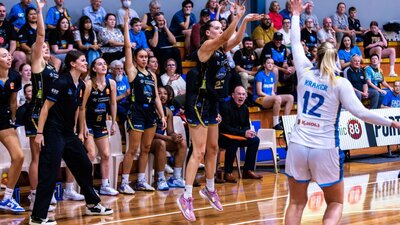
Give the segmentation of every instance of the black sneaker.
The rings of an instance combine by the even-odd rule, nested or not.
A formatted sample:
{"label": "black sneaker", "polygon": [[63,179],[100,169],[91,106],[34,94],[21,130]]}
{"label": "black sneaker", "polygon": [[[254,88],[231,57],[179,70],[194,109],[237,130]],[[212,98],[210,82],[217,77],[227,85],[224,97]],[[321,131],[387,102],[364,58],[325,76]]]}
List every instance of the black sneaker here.
{"label": "black sneaker", "polygon": [[31,216],[29,222],[30,225],[56,225],[57,223],[56,221],[52,220],[51,220],[48,218],[44,219],[36,217]]}
{"label": "black sneaker", "polygon": [[103,206],[99,203],[95,206],[94,207],[90,207],[86,206],[86,215],[109,215],[113,213],[113,210],[109,208],[107,208]]}
{"label": "black sneaker", "polygon": [[278,130],[284,130],[283,126],[281,125],[283,124],[278,123],[280,124],[275,125],[273,128],[273,129]]}

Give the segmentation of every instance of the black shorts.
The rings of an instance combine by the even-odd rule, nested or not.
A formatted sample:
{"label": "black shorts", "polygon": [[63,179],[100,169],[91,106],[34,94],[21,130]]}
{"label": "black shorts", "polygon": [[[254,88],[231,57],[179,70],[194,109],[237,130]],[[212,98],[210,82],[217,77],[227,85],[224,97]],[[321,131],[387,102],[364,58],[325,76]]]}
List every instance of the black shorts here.
{"label": "black shorts", "polygon": [[89,135],[93,136],[94,139],[100,139],[106,137],[108,137],[109,134],[106,126],[92,126],[88,125],[88,127]]}
{"label": "black shorts", "polygon": [[189,95],[191,96],[186,95],[185,113],[187,121],[188,121],[189,125],[194,126],[196,126],[200,124],[205,127],[209,125],[215,125],[219,123],[216,119],[218,115],[217,105],[214,103],[210,102],[208,98],[207,97],[203,97],[199,95]]}
{"label": "black shorts", "polygon": [[7,113],[0,115],[0,130],[5,130],[10,128],[14,128],[13,124],[11,124],[11,117],[10,113]]}
{"label": "black shorts", "polygon": [[147,129],[154,127],[156,124],[157,115],[156,114],[154,104],[148,104],[132,103],[128,112],[127,121],[127,130],[133,130],[142,132]]}
{"label": "black shorts", "polygon": [[35,137],[37,133],[37,129],[38,123],[41,107],[37,106],[39,105],[34,106],[33,104],[29,104],[29,105],[27,108],[26,118],[25,123],[25,133],[27,137]]}

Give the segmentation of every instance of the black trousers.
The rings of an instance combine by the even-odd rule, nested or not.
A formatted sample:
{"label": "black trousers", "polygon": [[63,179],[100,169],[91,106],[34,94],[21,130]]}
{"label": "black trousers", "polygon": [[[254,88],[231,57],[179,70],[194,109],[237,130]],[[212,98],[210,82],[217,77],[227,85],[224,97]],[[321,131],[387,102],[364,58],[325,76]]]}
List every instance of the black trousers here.
{"label": "black trousers", "polygon": [[38,173],[38,184],[36,193],[36,197],[32,214],[32,217],[47,218],[48,210],[54,190],[56,180],[60,167],[61,159],[63,159],[74,176],[81,189],[83,195],[85,196],[86,204],[97,204],[101,201],[93,187],[92,164],[87,155],[87,152],[83,144],[73,132],[66,133],[62,132],[55,128],[44,128],[44,145],[40,153]]}
{"label": "black trousers", "polygon": [[236,156],[236,152],[238,149],[238,147],[247,147],[244,168],[242,169],[247,170],[254,170],[256,158],[257,153],[260,141],[258,137],[256,136],[253,138],[246,138],[248,139],[242,141],[238,140],[230,139],[223,135],[219,135],[219,146],[226,149],[225,157],[224,168],[225,173],[232,173],[233,171],[233,163]]}

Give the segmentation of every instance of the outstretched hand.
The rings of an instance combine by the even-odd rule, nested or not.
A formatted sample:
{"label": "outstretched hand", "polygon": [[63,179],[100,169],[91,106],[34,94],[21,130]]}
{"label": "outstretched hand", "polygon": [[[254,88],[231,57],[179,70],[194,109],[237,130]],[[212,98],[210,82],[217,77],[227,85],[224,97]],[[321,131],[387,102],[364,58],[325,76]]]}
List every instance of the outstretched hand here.
{"label": "outstretched hand", "polygon": [[43,8],[46,4],[46,0],[36,0],[36,2],[38,10],[42,10]]}
{"label": "outstretched hand", "polygon": [[307,3],[303,5],[302,0],[291,0],[292,10],[292,14],[295,15],[300,15],[302,12],[310,3]]}
{"label": "outstretched hand", "polygon": [[129,9],[125,9],[124,23],[127,24],[129,24]]}
{"label": "outstretched hand", "polygon": [[262,19],[263,17],[263,15],[254,13],[249,13],[251,14],[247,14],[244,19],[245,20],[248,22],[257,21]]}

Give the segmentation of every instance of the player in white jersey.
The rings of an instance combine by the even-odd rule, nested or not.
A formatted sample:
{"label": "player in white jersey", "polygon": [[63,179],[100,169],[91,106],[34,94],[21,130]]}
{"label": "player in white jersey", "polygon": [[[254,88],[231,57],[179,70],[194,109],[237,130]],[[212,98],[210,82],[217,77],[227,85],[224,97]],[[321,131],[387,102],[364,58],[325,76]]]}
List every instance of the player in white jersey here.
{"label": "player in white jersey", "polygon": [[323,190],[327,207],[323,219],[323,224],[338,224],[342,216],[344,190],[343,183],[343,153],[339,150],[338,127],[341,106],[359,118],[369,123],[400,128],[400,123],[387,119],[367,110],[356,97],[352,86],[348,80],[337,76],[339,70],[336,64],[337,52],[335,48],[331,43],[325,42],[318,49],[316,68],[305,56],[300,40],[299,16],[306,5],[302,6],[302,0],[291,0],[293,10],[291,38],[293,57],[298,79],[298,104],[297,121],[291,135],[286,163],[286,173],[289,183],[290,200],[285,217],[285,224],[300,224],[303,211],[307,201],[307,188],[310,180],[315,180]]}

